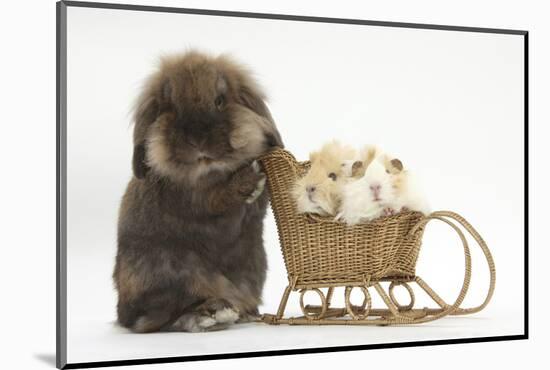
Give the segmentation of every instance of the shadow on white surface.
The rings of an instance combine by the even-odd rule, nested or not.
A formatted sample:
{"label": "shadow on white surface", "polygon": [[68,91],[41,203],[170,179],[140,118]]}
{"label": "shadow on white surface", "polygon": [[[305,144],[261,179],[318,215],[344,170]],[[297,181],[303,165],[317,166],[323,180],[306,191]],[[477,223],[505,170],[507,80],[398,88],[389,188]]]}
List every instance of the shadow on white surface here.
{"label": "shadow on white surface", "polygon": [[41,362],[49,366],[54,367],[56,366],[56,355],[51,353],[44,353],[40,354],[34,354],[34,358],[35,358]]}
{"label": "shadow on white surface", "polygon": [[286,325],[272,326],[261,323],[238,324],[224,331],[205,333],[166,333],[134,334],[113,323],[103,323],[95,321],[82,322],[70,332],[69,363],[169,357],[284,350],[392,343],[513,335],[521,334],[520,330],[504,317],[490,317],[480,314],[478,316],[445,318],[432,323],[415,326],[365,327],[357,326],[292,326]]}

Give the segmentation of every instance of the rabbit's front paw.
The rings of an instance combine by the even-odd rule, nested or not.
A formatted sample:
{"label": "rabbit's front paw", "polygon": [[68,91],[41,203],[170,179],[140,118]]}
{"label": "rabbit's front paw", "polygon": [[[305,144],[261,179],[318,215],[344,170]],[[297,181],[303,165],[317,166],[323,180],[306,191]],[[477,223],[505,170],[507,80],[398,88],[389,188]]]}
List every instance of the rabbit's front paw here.
{"label": "rabbit's front paw", "polygon": [[260,178],[256,185],[256,187],[252,193],[251,192],[250,196],[244,201],[249,204],[254,202],[261,195],[265,188],[266,180],[265,174],[262,178]]}
{"label": "rabbit's front paw", "polygon": [[254,202],[261,195],[265,188],[266,180],[266,176],[261,170],[257,161],[253,161],[251,165],[244,167],[235,174],[235,178],[237,182],[237,190],[240,195],[244,197],[244,201],[249,204]]}

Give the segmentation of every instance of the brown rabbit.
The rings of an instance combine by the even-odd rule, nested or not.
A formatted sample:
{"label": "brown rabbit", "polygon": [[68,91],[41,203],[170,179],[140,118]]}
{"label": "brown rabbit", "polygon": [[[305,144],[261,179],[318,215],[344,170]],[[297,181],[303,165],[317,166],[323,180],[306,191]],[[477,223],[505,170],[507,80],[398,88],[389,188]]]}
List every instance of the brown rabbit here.
{"label": "brown rabbit", "polygon": [[266,257],[262,240],[263,220],[267,205],[267,194],[263,190],[265,179],[254,159],[272,148],[283,144],[260,90],[246,69],[226,56],[212,57],[194,51],[163,59],[158,70],[147,82],[135,108],[133,167],[134,177],[130,180],[120,207],[118,227],[118,249],[113,277],[118,294],[118,323],[136,332],[171,331],[195,332],[221,329],[239,320],[244,321],[257,315],[266,273]]}

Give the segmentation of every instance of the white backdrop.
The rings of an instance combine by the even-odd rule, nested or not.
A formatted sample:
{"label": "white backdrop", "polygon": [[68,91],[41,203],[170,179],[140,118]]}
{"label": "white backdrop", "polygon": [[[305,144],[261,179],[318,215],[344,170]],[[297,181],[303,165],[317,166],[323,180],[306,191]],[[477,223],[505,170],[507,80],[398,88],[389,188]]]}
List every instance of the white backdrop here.
{"label": "white backdrop", "polygon": [[[221,17],[77,8],[68,8],[68,360],[72,362],[373,343],[480,336],[522,334],[523,328],[523,40],[521,36]],[[212,53],[228,52],[252,68],[270,96],[270,107],[288,149],[301,159],[331,137],[353,144],[378,143],[395,154],[421,178],[434,210],[447,209],[461,213],[477,227],[489,244],[497,264],[497,291],[488,309],[470,319],[451,318],[418,328],[271,328],[251,324],[225,332],[199,336],[160,334],[149,336],[128,336],[124,330],[114,327],[116,296],[110,280],[116,249],[116,218],[121,195],[131,175],[131,133],[129,110],[144,78],[153,70],[159,56],[191,47]],[[463,251],[454,233],[445,224],[429,227],[417,272],[450,302],[456,297],[463,277]],[[269,261],[269,273],[264,292],[263,312],[274,312],[287,282],[272,214],[265,219],[265,244]],[[478,305],[485,297],[488,275],[483,256],[472,243],[474,263],[473,280],[465,305]],[[289,313],[296,312],[297,300],[290,300]]]}

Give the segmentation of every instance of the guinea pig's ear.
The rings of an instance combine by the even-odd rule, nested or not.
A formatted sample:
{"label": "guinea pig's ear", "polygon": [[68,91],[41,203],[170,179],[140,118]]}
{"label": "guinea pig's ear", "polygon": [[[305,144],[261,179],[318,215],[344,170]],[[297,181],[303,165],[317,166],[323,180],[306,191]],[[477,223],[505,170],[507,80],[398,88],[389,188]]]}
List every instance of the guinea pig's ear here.
{"label": "guinea pig's ear", "polygon": [[132,162],[132,165],[134,176],[139,179],[143,179],[146,175],[149,170],[149,166],[147,166],[146,161],[146,153],[145,142],[142,142],[134,146]]}
{"label": "guinea pig's ear", "polygon": [[281,136],[277,129],[271,114],[264,100],[263,95],[257,87],[251,82],[241,82],[241,85],[239,89],[239,97],[244,105],[249,109],[253,111],[260,116],[265,117],[268,124],[266,126],[266,136],[269,145],[274,147],[277,146],[283,148],[284,146]]}
{"label": "guinea pig's ear", "polygon": [[352,177],[355,177],[359,175],[361,170],[363,167],[363,162],[361,161],[355,161],[352,165]]}
{"label": "guinea pig's ear", "polygon": [[403,169],[403,165],[401,161],[399,159],[395,158],[391,160],[390,163],[392,167],[394,172],[397,173],[401,172]]}

